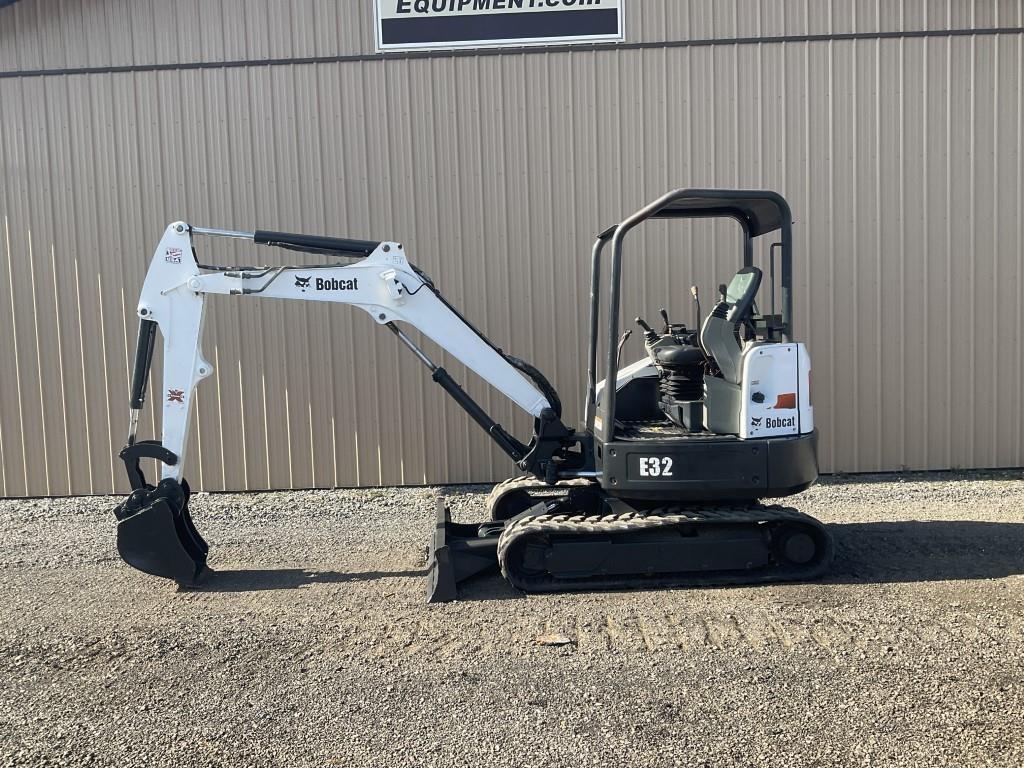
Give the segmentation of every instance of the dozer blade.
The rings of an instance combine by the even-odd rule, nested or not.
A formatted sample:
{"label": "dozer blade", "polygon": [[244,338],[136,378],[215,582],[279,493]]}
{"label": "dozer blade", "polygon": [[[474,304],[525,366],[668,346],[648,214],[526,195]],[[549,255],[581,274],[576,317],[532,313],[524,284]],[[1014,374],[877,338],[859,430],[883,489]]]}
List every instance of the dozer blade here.
{"label": "dozer blade", "polygon": [[442,499],[437,502],[437,522],[427,564],[426,587],[428,603],[448,602],[458,599],[458,584],[472,577],[490,570],[498,570],[497,549],[498,535],[504,526],[501,522],[491,522],[479,524],[462,524],[452,522],[450,512]]}
{"label": "dozer blade", "polygon": [[194,586],[206,569],[206,560],[209,548],[194,526],[188,510],[188,483],[179,484],[173,480],[164,480],[155,489],[139,489],[114,510],[117,518],[117,548],[122,559],[131,566],[150,575],[171,579],[184,586]]}

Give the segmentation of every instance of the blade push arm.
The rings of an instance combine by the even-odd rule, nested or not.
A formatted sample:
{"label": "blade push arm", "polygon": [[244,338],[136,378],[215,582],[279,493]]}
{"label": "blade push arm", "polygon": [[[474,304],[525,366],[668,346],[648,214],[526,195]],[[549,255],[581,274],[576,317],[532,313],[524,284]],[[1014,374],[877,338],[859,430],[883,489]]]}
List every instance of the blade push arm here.
{"label": "blade push arm", "polygon": [[[433,363],[397,325],[405,322],[423,333],[550,430],[552,420],[562,427],[543,388],[519,371],[502,352],[488,342],[438,295],[431,284],[409,264],[400,243],[347,240],[273,232],[245,233],[195,228],[180,221],[168,227],[154,254],[143,287],[137,311],[141,322],[131,395],[131,422],[127,452],[135,445],[135,429],[144,394],[157,326],[163,337],[162,431],[161,456],[154,456],[153,443],[139,444],[136,454],[162,459],[162,478],[181,479],[193,395],[198,382],[212,374],[213,366],[201,351],[205,298],[211,294],[329,302],[350,304],[368,313],[376,323],[389,327],[430,368],[433,378],[463,407],[520,466],[532,454],[536,466],[537,435],[528,447],[512,438],[481,409],[444,370]],[[195,234],[236,237],[285,248],[362,259],[350,265],[256,267],[216,267],[200,265],[195,258],[192,243]]]}

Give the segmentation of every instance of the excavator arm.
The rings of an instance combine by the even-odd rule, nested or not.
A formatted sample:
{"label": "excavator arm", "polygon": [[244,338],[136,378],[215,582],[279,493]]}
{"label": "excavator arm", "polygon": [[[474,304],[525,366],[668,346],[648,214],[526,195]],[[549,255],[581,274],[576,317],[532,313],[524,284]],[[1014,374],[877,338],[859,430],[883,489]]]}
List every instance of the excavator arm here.
{"label": "excavator arm", "polygon": [[[131,386],[128,442],[120,453],[134,491],[116,510],[119,552],[128,563],[148,573],[192,584],[204,569],[208,547],[193,525],[188,510],[189,488],[182,476],[193,400],[197,384],[213,374],[214,367],[201,351],[206,296],[210,294],[350,304],[364,311],[395,334],[431,372],[432,378],[462,407],[521,468],[550,483],[591,470],[592,461],[573,431],[562,425],[557,393],[535,368],[502,352],[466,321],[407,259],[400,243],[351,240],[275,232],[240,232],[192,227],[181,221],[168,226],[153,256],[137,307],[140,325]],[[534,418],[535,434],[528,444],[521,443],[503,429],[401,329],[401,323],[416,328]],[[352,259],[355,263],[264,267],[229,267],[200,264],[193,246],[195,236],[231,237],[283,248]],[[144,404],[157,331],[163,336],[162,433],[160,441],[136,439],[139,414]],[[160,465],[160,482],[149,485],[140,467],[140,459],[156,459]]]}

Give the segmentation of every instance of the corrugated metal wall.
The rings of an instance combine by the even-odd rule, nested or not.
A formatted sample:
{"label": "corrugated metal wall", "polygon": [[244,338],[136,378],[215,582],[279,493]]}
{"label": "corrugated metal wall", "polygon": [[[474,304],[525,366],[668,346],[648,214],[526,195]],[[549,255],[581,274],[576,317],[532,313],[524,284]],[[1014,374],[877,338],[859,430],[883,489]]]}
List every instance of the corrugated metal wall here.
{"label": "corrugated metal wall", "polygon": [[[100,1],[78,4],[23,0],[0,11],[0,271],[10,285],[0,311],[0,495],[107,492],[126,488],[113,454],[123,442],[135,303],[149,257],[166,223],[181,218],[197,224],[400,239],[451,301],[504,348],[535,362],[560,389],[569,415],[580,412],[589,252],[593,234],[672,186],[775,187],[789,198],[797,219],[796,326],[812,348],[815,404],[826,471],[1023,465],[1024,158],[1022,113],[1023,17],[1020,2],[629,2],[626,47],[594,50],[381,58],[373,54],[370,2],[234,3]],[[218,373],[199,388],[198,425],[187,476],[204,489],[480,481],[508,476],[512,466],[432,384],[412,357],[362,315],[346,308],[214,298],[204,346]],[[738,262],[735,234],[725,225],[656,223],[634,240],[625,313],[655,316],[660,305],[690,318],[686,287],[697,281],[708,296]],[[204,257],[227,263],[285,255],[199,240]],[[471,379],[468,388],[501,421],[528,430],[501,397]],[[163,70],[166,64],[325,56],[322,61]],[[894,31],[970,29],[980,34],[898,35]],[[729,43],[729,39],[788,35],[786,41]],[[715,38],[713,46],[677,44]],[[143,430],[158,426],[148,411]]]}

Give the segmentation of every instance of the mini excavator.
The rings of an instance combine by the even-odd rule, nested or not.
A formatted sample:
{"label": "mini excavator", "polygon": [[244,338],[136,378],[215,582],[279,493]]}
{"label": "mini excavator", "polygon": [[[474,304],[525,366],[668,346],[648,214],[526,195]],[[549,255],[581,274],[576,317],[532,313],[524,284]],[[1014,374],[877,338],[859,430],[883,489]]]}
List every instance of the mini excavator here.
{"label": "mini excavator", "polygon": [[[779,193],[759,190],[680,189],[669,192],[598,235],[592,253],[585,413],[577,429],[564,424],[559,394],[537,368],[502,351],[446,301],[430,278],[408,261],[402,244],[266,231],[241,232],[173,223],[167,228],[150,263],[137,309],[140,325],[131,385],[128,441],[120,453],[133,491],[115,510],[118,552],[131,567],[188,586],[201,585],[207,570],[208,545],[196,529],[189,511],[190,490],[183,471],[192,402],[197,384],[214,372],[201,350],[205,298],[210,294],[345,303],[362,309],[412,351],[437,383],[525,474],[497,484],[488,498],[485,522],[455,523],[441,500],[428,564],[427,593],[430,603],[454,600],[463,581],[496,568],[514,586],[526,592],[743,584],[813,579],[828,570],[834,545],[824,524],[790,507],[764,502],[804,491],[818,476],[808,352],[793,336],[791,208]],[[647,355],[626,366],[619,361],[628,330],[620,336],[621,286],[627,234],[649,219],[720,218],[735,219],[742,233],[742,264],[704,317],[694,287],[695,327],[672,322],[663,309],[660,331],[637,317]],[[533,417],[534,435],[524,443],[503,428],[402,329],[403,324],[417,329]],[[200,236],[233,238],[352,262],[294,266],[230,267],[199,263],[193,241]],[[159,327],[163,340],[162,433],[160,441],[135,438]],[[766,277],[753,263],[755,238],[773,236],[768,252],[770,307],[766,315],[755,303]],[[604,328],[600,322],[602,270],[610,259]],[[150,484],[139,465],[144,458],[157,461],[160,479]],[[604,334],[606,355],[599,362],[599,337]]]}

